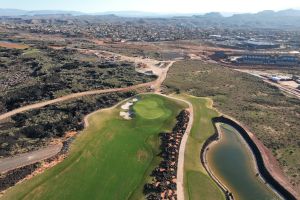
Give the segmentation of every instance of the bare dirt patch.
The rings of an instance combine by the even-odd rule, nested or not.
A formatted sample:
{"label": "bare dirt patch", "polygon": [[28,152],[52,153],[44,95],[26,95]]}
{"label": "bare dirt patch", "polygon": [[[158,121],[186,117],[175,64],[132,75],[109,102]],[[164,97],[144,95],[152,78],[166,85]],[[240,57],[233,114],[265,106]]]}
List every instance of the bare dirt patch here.
{"label": "bare dirt patch", "polygon": [[146,151],[140,150],[137,152],[137,158],[139,162],[144,161],[147,159],[148,155]]}
{"label": "bare dirt patch", "polygon": [[299,85],[299,84],[294,81],[280,81],[279,84],[285,86],[289,87],[290,88],[297,89]]}
{"label": "bare dirt patch", "polygon": [[18,43],[6,42],[0,41],[0,47],[8,48],[21,49],[25,49],[29,47],[28,45]]}

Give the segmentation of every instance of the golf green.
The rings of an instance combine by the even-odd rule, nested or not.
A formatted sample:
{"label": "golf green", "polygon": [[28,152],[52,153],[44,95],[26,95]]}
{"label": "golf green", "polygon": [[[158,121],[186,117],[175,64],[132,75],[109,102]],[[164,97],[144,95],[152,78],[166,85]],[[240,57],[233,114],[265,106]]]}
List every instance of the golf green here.
{"label": "golf green", "polygon": [[156,100],[152,99],[146,99],[138,103],[137,104],[134,108],[137,114],[138,115],[144,118],[149,119],[155,119],[160,117],[170,112],[159,104],[161,103]]}
{"label": "golf green", "polygon": [[149,175],[156,165],[160,162],[160,158],[156,156],[159,152],[159,133],[163,131],[171,131],[176,122],[176,117],[181,110],[185,108],[184,104],[159,95],[150,94],[138,96],[139,101],[134,104],[133,109],[135,114],[132,120],[126,120],[120,117],[121,104],[113,108],[99,111],[89,117],[89,126],[80,134],[77,137],[71,146],[69,155],[65,160],[54,167],[31,179],[18,184],[7,191],[2,198],[11,200],[24,199],[70,199],[74,200],[79,199],[100,199],[107,200],[142,199],[143,196],[142,191],[144,183],[150,179]]}

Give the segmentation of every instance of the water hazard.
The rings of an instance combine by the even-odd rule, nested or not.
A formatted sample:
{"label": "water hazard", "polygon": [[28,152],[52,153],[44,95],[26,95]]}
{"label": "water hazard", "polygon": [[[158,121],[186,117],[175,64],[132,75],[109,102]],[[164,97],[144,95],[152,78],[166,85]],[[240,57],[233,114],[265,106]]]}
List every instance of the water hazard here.
{"label": "water hazard", "polygon": [[276,195],[264,182],[257,174],[256,165],[254,161],[254,157],[252,153],[245,142],[236,129],[229,125],[220,123],[219,125],[221,132],[221,139],[215,143],[211,145],[207,153],[207,160],[210,168],[214,174],[221,182],[225,184],[228,189],[232,192],[235,199],[246,200],[264,200],[279,199]]}

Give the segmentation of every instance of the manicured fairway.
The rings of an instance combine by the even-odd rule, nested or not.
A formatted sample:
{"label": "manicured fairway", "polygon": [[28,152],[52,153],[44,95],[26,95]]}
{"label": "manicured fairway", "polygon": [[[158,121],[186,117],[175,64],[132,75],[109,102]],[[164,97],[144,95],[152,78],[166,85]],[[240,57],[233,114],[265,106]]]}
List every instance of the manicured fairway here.
{"label": "manicured fairway", "polygon": [[184,99],[192,103],[194,112],[194,123],[189,137],[187,142],[185,154],[184,171],[184,177],[185,199],[190,200],[220,200],[225,198],[222,192],[209,176],[205,170],[202,166],[200,159],[200,152],[203,144],[207,139],[211,135],[215,132],[211,120],[214,117],[218,116],[218,114],[215,110],[211,109],[212,105],[212,101],[208,99],[195,97],[186,95],[180,95],[175,97]]}
{"label": "manicured fairway", "polygon": [[103,110],[92,115],[89,119],[89,127],[78,136],[72,146],[69,157],[61,163],[46,172],[12,188],[4,195],[3,199],[9,199],[13,200],[22,199],[89,199],[117,200],[132,199],[141,199],[143,186],[149,175],[157,163],[159,163],[159,159],[156,155],[159,151],[159,139],[158,134],[163,131],[170,131],[176,123],[175,118],[186,105],[164,97],[156,95],[141,95],[140,100],[134,106],[135,116],[133,120],[124,120],[119,116],[120,106],[112,109]]}

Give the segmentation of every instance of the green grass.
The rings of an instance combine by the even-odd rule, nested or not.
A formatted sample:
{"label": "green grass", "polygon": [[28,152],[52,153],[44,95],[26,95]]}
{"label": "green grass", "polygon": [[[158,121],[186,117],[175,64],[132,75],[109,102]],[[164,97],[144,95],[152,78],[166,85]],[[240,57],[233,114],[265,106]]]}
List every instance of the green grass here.
{"label": "green grass", "polygon": [[189,137],[187,142],[186,149],[185,153],[184,174],[185,196],[186,200],[214,200],[225,199],[225,198],[222,192],[209,176],[201,164],[200,159],[200,153],[203,143],[214,133],[214,129],[211,120],[214,117],[218,116],[218,112],[212,109],[212,101],[208,99],[204,98],[199,98],[191,96],[185,95],[180,95],[176,97],[178,97],[186,100],[192,103],[194,111],[194,123]]}
{"label": "green grass", "polygon": [[157,101],[150,99],[146,99],[135,106],[134,109],[138,115],[144,118],[149,119],[155,119],[160,117],[166,114],[166,110],[162,109],[158,103]]}
{"label": "green grass", "polygon": [[159,157],[156,156],[159,151],[159,139],[158,134],[163,131],[171,131],[176,122],[175,118],[185,106],[181,103],[156,95],[142,95],[139,102],[134,105],[134,109],[136,113],[133,120],[124,120],[119,116],[120,106],[112,109],[103,110],[92,115],[89,119],[90,126],[81,133],[74,142],[71,147],[70,155],[61,163],[43,173],[12,188],[4,195],[3,199],[73,199],[103,199],[107,200],[139,199],[143,198],[142,190],[145,182],[149,180],[149,175],[154,168],[159,162]]}

